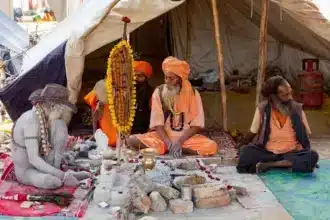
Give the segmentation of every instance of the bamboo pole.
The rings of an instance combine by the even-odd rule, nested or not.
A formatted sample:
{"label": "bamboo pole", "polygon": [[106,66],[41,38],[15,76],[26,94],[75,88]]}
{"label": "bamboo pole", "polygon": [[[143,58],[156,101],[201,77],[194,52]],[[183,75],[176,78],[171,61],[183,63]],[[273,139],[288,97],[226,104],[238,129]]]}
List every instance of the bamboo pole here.
{"label": "bamboo pole", "polygon": [[227,117],[227,99],[225,83],[224,68],[223,59],[222,48],[220,30],[219,17],[217,7],[217,0],[212,0],[212,8],[214,23],[215,36],[217,49],[217,54],[219,70],[219,75],[221,92],[222,112],[223,129],[228,132]]}
{"label": "bamboo pole", "polygon": [[259,47],[259,61],[258,74],[257,81],[256,102],[256,106],[260,102],[262,85],[264,82],[266,74],[267,60],[267,38],[268,34],[267,30],[268,26],[268,18],[269,0],[262,0],[262,11],[260,25]]}

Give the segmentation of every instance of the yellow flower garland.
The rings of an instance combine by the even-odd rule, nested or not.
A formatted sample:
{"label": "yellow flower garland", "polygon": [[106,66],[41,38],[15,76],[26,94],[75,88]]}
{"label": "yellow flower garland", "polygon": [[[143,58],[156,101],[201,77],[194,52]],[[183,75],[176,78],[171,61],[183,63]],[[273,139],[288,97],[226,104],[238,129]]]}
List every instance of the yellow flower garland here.
{"label": "yellow flower garland", "polygon": [[[108,95],[109,108],[111,116],[113,127],[114,125],[119,133],[129,134],[133,125],[135,114],[136,97],[135,80],[133,52],[130,45],[126,40],[122,40],[114,47],[110,53],[108,60],[107,73],[106,83]],[[126,89],[121,86],[123,85],[118,85],[120,77],[123,77],[123,73],[122,69],[124,65],[123,61],[124,62],[131,62],[131,73],[127,73],[126,77],[128,85]],[[120,99],[124,102],[125,98],[129,98],[129,106],[125,105],[125,103],[115,102],[115,96],[113,88],[113,84],[117,86],[117,91],[119,95],[124,96],[125,92],[129,92],[129,97],[124,97]],[[125,60],[121,59],[123,53],[119,52],[125,50],[126,50],[129,58]],[[113,68],[114,65],[117,68]]]}

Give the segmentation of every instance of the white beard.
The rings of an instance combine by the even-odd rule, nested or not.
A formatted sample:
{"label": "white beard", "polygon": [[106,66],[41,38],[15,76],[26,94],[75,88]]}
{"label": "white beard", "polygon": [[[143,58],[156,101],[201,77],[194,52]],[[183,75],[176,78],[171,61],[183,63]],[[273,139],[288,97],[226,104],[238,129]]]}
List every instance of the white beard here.
{"label": "white beard", "polygon": [[170,86],[165,84],[163,88],[161,96],[162,96],[162,98],[165,102],[166,107],[169,109],[175,110],[174,109],[174,107],[175,97],[178,93],[179,95],[180,90],[180,86]]}
{"label": "white beard", "polygon": [[55,120],[61,120],[64,112],[64,109],[65,107],[61,105],[55,105],[47,112],[45,112],[48,117],[48,123],[50,124]]}
{"label": "white beard", "polygon": [[179,95],[180,90],[180,86],[170,86],[165,84],[162,91],[162,95],[161,93],[163,99],[165,100],[166,99],[173,99],[178,93]]}

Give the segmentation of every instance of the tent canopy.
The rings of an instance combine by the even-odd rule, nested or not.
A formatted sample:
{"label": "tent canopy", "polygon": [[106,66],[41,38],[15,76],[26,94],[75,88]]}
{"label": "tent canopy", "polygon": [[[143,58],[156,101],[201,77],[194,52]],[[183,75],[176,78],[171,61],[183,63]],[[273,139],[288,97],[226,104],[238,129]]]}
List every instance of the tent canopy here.
{"label": "tent canopy", "polygon": [[[272,0],[269,5],[268,35],[268,52],[267,57],[268,65],[278,66],[286,73],[288,78],[293,80],[301,70],[301,60],[304,58],[318,58],[321,60],[320,67],[326,78],[329,78],[330,68],[329,62],[330,58],[330,23],[321,14],[313,1],[299,0],[284,0],[278,1]],[[190,0],[170,12],[172,36],[174,44],[174,54],[183,59],[187,59],[191,65],[192,73],[193,77],[198,78],[202,76],[217,80],[217,54],[215,45],[211,4],[209,0]],[[261,14],[261,0],[218,0],[221,34],[223,48],[224,66],[226,75],[231,74],[235,70],[244,75],[257,75],[259,56],[259,29]],[[188,23],[187,18],[189,18],[189,26]]]}
{"label": "tent canopy", "polygon": [[[66,75],[66,83],[60,78],[62,83],[67,85],[70,92],[70,99],[71,103],[77,103],[82,84],[82,76],[84,71],[85,57],[92,52],[120,38],[123,32],[123,26],[122,17],[126,16],[130,18],[131,22],[128,26],[128,32],[132,32],[145,23],[169,11],[170,19],[170,29],[174,55],[188,60],[192,67],[193,75],[201,74],[213,69],[217,70],[216,56],[211,5],[209,0],[152,0],[120,0],[107,16],[105,14],[108,8],[119,0],[90,0],[83,4],[75,13],[59,23],[52,33],[46,36],[35,46],[29,50],[24,58],[20,80],[33,72],[39,76],[47,77],[47,74]],[[277,63],[292,72],[298,72],[301,67],[300,61],[302,57],[316,56],[324,60],[330,60],[330,24],[321,14],[312,0],[271,0],[269,14],[268,61]],[[233,69],[237,69],[242,73],[248,73],[258,66],[258,47],[261,0],[218,0],[220,13],[222,44],[224,45],[225,74],[230,74]],[[326,72],[330,69],[327,62],[322,62],[321,66]],[[62,67],[55,70],[47,68],[56,66]],[[33,91],[24,92],[26,97]],[[38,86],[50,81],[44,80]],[[103,16],[107,17],[102,21],[100,20]],[[6,107],[12,103],[8,101]],[[65,62],[56,65],[54,63]],[[63,59],[59,59],[61,55]]]}

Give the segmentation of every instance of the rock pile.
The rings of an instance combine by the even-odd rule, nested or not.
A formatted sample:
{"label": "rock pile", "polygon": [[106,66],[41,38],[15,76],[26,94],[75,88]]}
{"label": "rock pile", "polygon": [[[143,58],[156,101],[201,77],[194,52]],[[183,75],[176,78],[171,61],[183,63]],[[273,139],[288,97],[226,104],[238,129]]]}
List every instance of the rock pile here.
{"label": "rock pile", "polygon": [[[151,211],[160,212],[164,212],[169,208],[175,214],[179,214],[193,212],[195,208],[216,208],[229,205],[236,198],[236,194],[243,195],[247,193],[245,188],[229,186],[225,181],[219,181],[218,178],[210,178],[209,171],[197,169],[199,165],[190,161],[186,164],[175,161],[170,165],[171,161],[167,161],[166,167],[163,163],[157,163],[155,170],[145,172],[140,164],[125,164],[119,167],[113,166],[111,171],[107,171],[108,179],[106,184],[104,176],[106,171],[101,172],[101,182],[97,188],[101,186],[111,193],[102,192],[99,190],[94,191],[103,195],[102,200],[106,202],[111,206],[117,205],[119,198],[112,196],[114,191],[121,191],[122,199],[121,207],[125,207],[130,213],[140,213],[147,214]],[[191,187],[191,197],[182,196],[182,185]],[[202,164],[208,170],[216,170],[216,167],[209,166]],[[158,180],[164,178],[163,182]],[[106,195],[111,195],[108,199]],[[127,195],[127,199],[124,195]]]}

